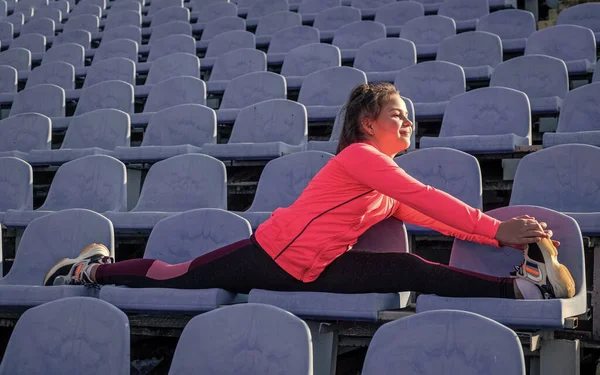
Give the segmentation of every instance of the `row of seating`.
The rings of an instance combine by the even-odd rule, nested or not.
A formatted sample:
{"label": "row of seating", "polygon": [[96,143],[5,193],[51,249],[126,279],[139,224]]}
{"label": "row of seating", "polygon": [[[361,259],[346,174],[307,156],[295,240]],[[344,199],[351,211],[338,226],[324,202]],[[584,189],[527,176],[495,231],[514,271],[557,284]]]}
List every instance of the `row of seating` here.
{"label": "row of seating", "polygon": [[[261,304],[243,304],[223,308],[193,317],[186,325],[179,339],[169,371],[172,375],[197,373],[210,374],[249,374],[282,373],[293,375],[308,375],[313,373],[313,338],[308,325],[301,319],[279,308]],[[451,366],[453,373],[468,375],[481,374],[482,368],[489,374],[526,375],[524,355],[519,338],[512,330],[490,319],[465,311],[444,310],[418,314],[385,324],[378,328],[368,349],[362,373],[366,375],[387,374],[400,371],[405,374],[436,373]],[[63,373],[76,373],[84,369],[91,374],[103,374],[126,375],[130,373],[130,329],[128,317],[120,310],[103,301],[82,297],[71,297],[48,303],[28,310],[20,318],[11,337],[0,368],[0,374],[7,375],[38,373],[56,374]],[[471,356],[465,359],[461,352],[468,352]],[[79,349],[73,352],[74,345]]]}

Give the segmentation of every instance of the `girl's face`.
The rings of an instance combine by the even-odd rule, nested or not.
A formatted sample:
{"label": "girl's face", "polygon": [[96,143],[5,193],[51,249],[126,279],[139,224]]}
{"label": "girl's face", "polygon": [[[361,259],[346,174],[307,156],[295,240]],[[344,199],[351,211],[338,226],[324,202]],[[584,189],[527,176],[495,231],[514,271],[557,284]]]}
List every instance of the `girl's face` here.
{"label": "girl's face", "polygon": [[413,123],[407,118],[408,114],[406,105],[399,95],[394,94],[382,108],[378,117],[374,120],[368,120],[363,122],[363,128],[368,139],[376,143],[382,152],[392,157],[398,153],[407,149],[411,143],[411,135],[413,131]]}

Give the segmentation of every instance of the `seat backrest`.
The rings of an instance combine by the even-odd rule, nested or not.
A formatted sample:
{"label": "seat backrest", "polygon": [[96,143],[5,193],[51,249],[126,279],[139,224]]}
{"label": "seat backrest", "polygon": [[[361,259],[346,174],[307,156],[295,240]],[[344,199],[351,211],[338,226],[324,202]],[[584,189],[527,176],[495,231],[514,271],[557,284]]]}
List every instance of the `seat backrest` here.
{"label": "seat backrest", "polygon": [[161,24],[161,25],[153,27],[152,35],[150,37],[148,44],[152,44],[157,41],[165,37],[172,35],[192,35],[192,27],[189,21],[172,21],[170,22]]}
{"label": "seat backrest", "polygon": [[[86,87],[82,92],[75,111],[75,117],[94,110],[106,108],[111,108],[120,110],[127,113],[133,113],[134,104],[134,87],[129,83],[118,80],[105,81]],[[116,67],[117,65],[109,64]]]}
{"label": "seat backrest", "polygon": [[176,264],[186,262],[219,248],[226,246],[241,240],[249,238],[252,233],[251,227],[247,220],[236,214],[221,209],[209,208],[191,210],[171,216],[158,222],[154,227],[148,241],[144,254],[144,258],[157,259],[170,264]]}
{"label": "seat backrest", "polygon": [[190,19],[190,10],[185,7],[169,7],[161,10],[157,12],[152,16],[151,25],[153,28],[161,25],[175,21],[180,21],[189,23]]}
{"label": "seat backrest", "polygon": [[206,87],[205,82],[196,77],[186,76],[179,76],[173,78],[167,79],[155,84],[152,88],[149,94],[144,108],[144,112],[157,112],[163,109],[182,104],[197,104],[206,105]]}
{"label": "seat backrest", "polygon": [[441,61],[449,61],[465,67],[488,66],[495,67],[503,61],[503,50],[501,40],[499,36],[487,32],[477,31],[471,31],[448,37],[441,42],[439,48],[437,55],[436,60]]}
{"label": "seat backrest", "polygon": [[547,55],[561,59],[566,62],[576,60],[587,60],[591,62],[596,62],[596,50],[594,33],[589,29],[584,27],[572,25],[557,25],[534,32],[528,39],[524,55],[537,54]]}
{"label": "seat backrest", "polygon": [[567,93],[569,89],[569,79],[566,65],[562,60],[552,57],[544,55],[529,55],[525,56],[521,56],[505,61],[497,66],[492,75],[490,82],[490,86],[499,86],[512,88],[524,92],[530,98],[558,97],[563,98]]}
{"label": "seat backrest", "polygon": [[398,38],[383,38],[366,43],[359,47],[354,60],[354,67],[365,72],[379,72],[398,71],[406,67],[416,64],[417,60],[417,56],[415,44],[409,40]]}
{"label": "seat backrest", "polygon": [[424,8],[422,4],[414,1],[395,1],[383,6],[379,7],[376,12],[374,20],[387,26],[403,26],[406,22],[416,18],[424,16]]}
{"label": "seat backrest", "polygon": [[[211,4],[203,7],[197,18],[197,23],[207,23],[213,20],[223,17],[237,17],[238,13],[238,9],[236,4],[231,2],[220,2],[218,3]],[[201,0],[195,2],[193,6],[194,7],[198,4],[202,4],[205,2]],[[194,12],[197,9],[193,8]]]}
{"label": "seat backrest", "polygon": [[56,46],[67,43],[72,43],[77,44],[82,46],[86,49],[90,49],[91,45],[91,32],[84,30],[72,30],[68,31],[65,31],[54,38],[53,46]]}
{"label": "seat backrest", "polygon": [[[120,1],[112,2],[111,5],[110,12],[112,13],[130,11],[134,11],[140,14],[141,14],[141,12],[142,6],[140,2],[132,0],[122,0]],[[111,14],[112,17],[115,14]]]}
{"label": "seat backrest", "polygon": [[289,5],[287,0],[256,0],[248,10],[247,19],[259,19],[264,16],[275,12],[284,11],[289,11]]}
{"label": "seat backrest", "polygon": [[443,147],[418,150],[405,154],[394,159],[396,163],[410,175],[424,184],[432,186],[449,194],[475,208],[482,209],[482,179],[480,166],[478,160],[473,156],[458,150]]}
{"label": "seat backrest", "polygon": [[531,122],[530,105],[527,95],[522,92],[513,89],[501,87],[490,87],[476,89],[454,97],[450,101],[445,111],[439,136],[478,135],[494,135],[514,133],[518,136],[531,138]]}
{"label": "seat backrest", "polygon": [[16,93],[18,86],[17,87],[18,79],[18,73],[16,69],[10,66],[6,65],[0,65],[0,93]]}
{"label": "seat backrest", "polygon": [[412,41],[417,45],[424,44],[438,44],[443,40],[451,36],[456,35],[456,22],[451,18],[438,15],[427,15],[429,16],[418,17],[408,21],[406,21],[401,30],[400,37]]}
{"label": "seat backrest", "polygon": [[99,83],[113,80],[122,81],[132,85],[135,85],[135,64],[133,61],[123,57],[115,57],[97,62],[88,68],[86,78],[83,87],[84,89]]}
{"label": "seat backrest", "polygon": [[193,11],[198,11],[202,10],[202,14],[203,13],[210,7],[217,4],[222,4],[224,3],[236,5],[235,3],[231,2],[232,3],[228,2],[231,0],[191,0],[192,7]]}
{"label": "seat backrest", "polygon": [[42,285],[47,272],[56,262],[64,258],[74,258],[78,256],[83,248],[93,243],[104,244],[114,257],[114,233],[112,223],[105,217],[95,212],[85,209],[66,209],[35,219],[28,225],[23,234],[17,250],[12,268],[4,278],[0,279],[0,285]]}
{"label": "seat backrest", "polygon": [[4,51],[0,53],[0,65],[5,65],[10,66],[14,68],[18,71],[31,71],[31,53],[29,50],[22,48],[16,48]]}
{"label": "seat backrest", "polygon": [[[107,18],[105,23],[104,30],[108,30],[127,25],[141,27],[142,21],[142,17],[140,12],[132,10],[124,10],[116,12],[111,9],[111,14]],[[139,7],[139,3],[132,2],[133,4],[137,4]],[[117,5],[120,2],[116,2]]]}
{"label": "seat backrest", "polygon": [[594,172],[600,153],[600,147],[580,144],[566,144],[552,147],[538,151],[523,158],[520,162],[516,173],[510,201],[510,205],[533,205],[545,207],[562,212],[600,212],[600,196],[594,192],[600,181],[600,177]]}
{"label": "seat backrest", "polygon": [[293,49],[301,46],[320,42],[320,34],[318,29],[308,26],[294,26],[289,28],[283,29],[278,31],[273,35],[268,48],[268,53],[286,53]]}
{"label": "seat backrest", "polygon": [[318,13],[315,18],[313,26],[321,31],[334,31],[345,25],[362,20],[361,19],[361,13],[359,9],[346,6],[338,6],[326,9]]}
{"label": "seat backrest", "polygon": [[202,34],[201,40],[210,40],[217,36],[229,31],[238,30],[246,30],[246,23],[244,19],[236,16],[228,16],[226,17],[221,17],[207,22]]}
{"label": "seat backrest", "polygon": [[228,143],[239,143],[248,142],[255,143],[280,141],[292,145],[304,145],[307,141],[307,135],[308,129],[306,108],[302,104],[285,99],[273,99],[254,104],[242,109],[236,118],[230,138]]}
{"label": "seat backrest", "polygon": [[74,89],[75,81],[75,69],[72,65],[65,62],[58,61],[41,65],[32,70],[27,80],[25,88],[31,88],[38,85],[45,84],[52,84],[60,87],[66,90]]}
{"label": "seat backrest", "polygon": [[284,60],[281,70],[281,74],[286,77],[297,76],[305,76],[323,69],[331,67],[337,67],[341,66],[341,53],[339,48],[330,44],[320,43],[314,43],[306,45],[290,50],[287,54]]}
{"label": "seat backrest", "polygon": [[600,4],[598,3],[590,2],[572,6],[560,12],[558,16],[557,23],[559,25],[565,24],[576,25],[588,28],[595,32],[600,32]]}
{"label": "seat backrest", "polygon": [[483,31],[492,33],[498,35],[503,40],[522,38],[528,38],[532,33],[536,31],[536,24],[534,14],[528,11],[517,9],[507,9],[491,13],[480,18],[476,28],[477,31]]}
{"label": "seat backrest", "polygon": [[9,116],[22,113],[31,112],[39,113],[51,117],[65,117],[65,90],[53,84],[43,84],[18,92],[15,96],[11,108]]}
{"label": "seat backrest", "polygon": [[312,343],[310,331],[306,323],[290,313],[275,306],[260,304],[245,303],[237,305],[224,307],[195,317],[186,325],[178,343],[169,372],[170,375],[178,375],[189,374],[195,371],[202,373],[217,373],[225,375],[237,374],[241,368],[247,374],[264,374],[270,372],[284,372],[290,375],[312,375]]}
{"label": "seat backrest", "polygon": [[122,26],[107,30],[103,31],[103,37],[102,42],[105,43],[115,40],[120,39],[129,39],[135,41],[138,45],[141,45],[142,38],[141,37],[141,28],[136,26],[129,25],[127,26]]}
{"label": "seat backrest", "polygon": [[83,46],[78,44],[72,43],[66,43],[59,45],[55,45],[44,53],[42,60],[42,64],[51,62],[60,61],[66,62],[76,67],[83,67],[84,65],[85,50]]}
{"label": "seat backrest", "polygon": [[[7,347],[7,353],[11,357],[6,357],[0,366],[0,374],[37,373],[75,373],[88,366],[93,366],[94,372],[121,375],[130,374],[130,344],[129,321],[125,313],[114,306],[97,298],[83,297],[70,297],[43,304],[26,311],[20,318],[16,325]],[[73,355],[74,350],[78,355]]]}
{"label": "seat backrest", "polygon": [[128,39],[119,39],[107,42],[104,42],[96,49],[92,65],[104,60],[114,58],[125,58],[134,62],[138,62],[138,45],[135,41]]}
{"label": "seat backrest", "polygon": [[281,30],[296,26],[302,26],[302,16],[297,12],[283,11],[279,11],[264,16],[259,19],[255,34],[257,36],[273,35],[277,32]]}
{"label": "seat backrest", "polygon": [[357,21],[343,26],[336,30],[334,36],[332,44],[339,47],[341,49],[357,49],[364,44],[368,42],[383,38],[386,38],[386,32],[385,25],[375,21]]}
{"label": "seat backrest", "polygon": [[87,14],[82,15],[73,16],[65,23],[63,28],[63,32],[70,31],[79,30],[83,30],[87,31],[91,33],[98,31],[99,23],[99,17],[95,15]]}
{"label": "seat backrest", "polygon": [[485,15],[489,14],[489,4],[488,0],[446,0],[439,6],[438,15],[445,16],[458,20],[466,20],[477,19]]}
{"label": "seat backrest", "polygon": [[74,116],[70,123],[65,135],[61,148],[74,149],[90,148],[95,147],[107,150],[113,150],[119,146],[129,146],[130,142],[130,116],[125,112],[115,109],[106,108],[94,110],[78,116]]}
{"label": "seat backrest", "polygon": [[157,59],[152,63],[146,80],[146,84],[155,84],[171,78],[182,76],[200,77],[200,61],[196,55],[184,52],[180,52],[164,56]]}
{"label": "seat backrest", "polygon": [[52,20],[56,23],[62,23],[62,16],[63,12],[59,9],[54,7],[48,6],[44,6],[44,7],[36,9],[32,20],[45,18]]}
{"label": "seat backrest", "polygon": [[153,15],[163,9],[171,7],[183,7],[183,0],[155,0],[157,1],[152,1],[152,2],[148,9],[148,16]]}
{"label": "seat backrest", "polygon": [[410,98],[414,103],[423,103],[448,101],[453,97],[466,91],[465,71],[458,65],[453,63],[442,61],[428,61],[407,67],[400,71],[396,76],[395,85],[400,92],[405,96]]}
{"label": "seat backrest", "polygon": [[69,12],[71,7],[70,6],[69,2],[66,0],[56,0],[54,1],[49,3],[48,7],[52,7],[53,8],[58,9],[64,14],[70,13]]}
{"label": "seat backrest", "polygon": [[[30,165],[21,159],[14,157],[0,157],[0,212],[5,212],[10,209],[19,210],[33,210],[33,172]],[[0,134],[4,133],[4,129],[0,128]],[[4,120],[0,126],[4,125]]]}
{"label": "seat backrest", "polygon": [[327,163],[334,155],[325,152],[317,151],[304,151],[283,156],[268,162],[263,171],[258,182],[256,193],[248,212],[273,211],[280,207],[287,207],[293,203],[307,186],[310,181]]}
{"label": "seat backrest", "polygon": [[324,10],[331,8],[343,6],[341,0],[304,0],[299,3],[298,9],[298,14],[317,14]]}
{"label": "seat backrest", "polygon": [[216,120],[216,114],[214,110],[205,106],[198,104],[182,104],[167,108],[153,114],[146,129],[142,143],[142,146],[164,146],[183,145],[188,144],[196,146],[201,146],[207,143],[216,144],[216,138],[217,129]]}
{"label": "seat backrest", "polygon": [[171,35],[158,40],[152,44],[148,57],[148,61],[152,62],[161,57],[180,52],[196,55],[196,42],[194,38],[188,35]]}
{"label": "seat backrest", "polygon": [[14,27],[12,23],[4,21],[0,21],[0,40],[13,40],[14,36]]}
{"label": "seat backrest", "polygon": [[[55,30],[55,21],[51,19],[47,18],[37,18],[31,20],[22,26],[20,35],[23,36],[23,35],[36,33],[37,34],[41,34],[45,36],[54,36]],[[17,41],[20,37],[16,39]]]}
{"label": "seat backrest", "polygon": [[231,80],[228,85],[224,93],[220,108],[221,109],[237,108],[241,109],[260,102],[271,99],[286,99],[287,91],[285,77],[272,72],[260,71],[258,72],[249,73]]}
{"label": "seat backrest", "polygon": [[[376,331],[369,346],[363,367],[363,375],[380,375],[390,373],[402,373],[408,375],[416,375],[422,373],[443,373],[448,372],[457,374],[474,375],[484,373],[492,375],[525,375],[525,360],[520,340],[514,331],[489,318],[471,312],[455,310],[439,310],[420,313],[385,324]],[[476,361],[470,360],[477,357]]]}
{"label": "seat backrest", "polygon": [[216,208],[227,209],[227,176],[225,166],[222,162],[210,156],[201,154],[185,154],[166,159],[154,164],[150,169],[143,185],[138,202],[131,212],[153,211],[166,212],[182,212],[198,208]]}
{"label": "seat backrest", "polygon": [[31,150],[48,150],[51,146],[51,119],[43,114],[29,112],[31,113],[24,113],[9,117],[0,121],[0,152],[13,151],[29,152]]}
{"label": "seat backrest", "polygon": [[22,35],[12,41],[9,48],[23,48],[29,50],[33,54],[43,54],[46,50],[46,38],[44,35],[36,33],[31,33]]}
{"label": "seat backrest", "polygon": [[564,100],[559,119],[557,130],[559,132],[571,132],[594,131],[600,130],[597,119],[600,114],[600,82],[596,82],[591,84],[582,86],[567,93]]}
{"label": "seat backrest", "polygon": [[249,73],[267,70],[267,57],[265,53],[259,50],[253,49],[239,49],[221,55],[217,58],[210,75],[209,81],[226,80],[230,80]]}
{"label": "seat backrest", "polygon": [[72,17],[83,15],[92,15],[97,17],[101,17],[102,13],[102,9],[100,6],[93,4],[85,3],[81,3],[83,4],[77,4],[73,9],[70,14],[70,16],[74,16]]}
{"label": "seat backrest", "polygon": [[312,73],[305,78],[299,93],[298,102],[307,105],[313,105],[317,106],[322,105],[328,106],[343,105],[346,101],[350,92],[356,85],[367,82],[365,73],[357,69],[344,66],[328,68]]}
{"label": "seat backrest", "polygon": [[210,40],[205,57],[217,57],[223,54],[234,50],[246,48],[255,48],[256,43],[254,34],[244,30],[232,30],[218,35]]}

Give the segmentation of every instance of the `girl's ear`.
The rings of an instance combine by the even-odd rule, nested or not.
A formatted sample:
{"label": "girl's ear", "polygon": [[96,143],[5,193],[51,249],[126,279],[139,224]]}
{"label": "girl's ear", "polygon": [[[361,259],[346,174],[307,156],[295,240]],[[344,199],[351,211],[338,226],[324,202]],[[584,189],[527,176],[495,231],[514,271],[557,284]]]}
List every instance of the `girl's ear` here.
{"label": "girl's ear", "polygon": [[369,119],[365,117],[363,117],[363,118],[361,121],[361,129],[365,134],[369,135],[373,135],[374,130]]}

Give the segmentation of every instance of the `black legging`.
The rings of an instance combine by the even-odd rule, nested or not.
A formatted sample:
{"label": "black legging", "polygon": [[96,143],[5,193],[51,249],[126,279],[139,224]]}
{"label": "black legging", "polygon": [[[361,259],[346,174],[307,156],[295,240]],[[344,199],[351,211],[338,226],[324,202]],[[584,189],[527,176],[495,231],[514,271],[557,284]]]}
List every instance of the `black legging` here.
{"label": "black legging", "polygon": [[221,248],[182,264],[170,265],[158,260],[146,259],[137,259],[99,266],[96,272],[96,281],[100,284],[113,284],[134,287],[148,287],[190,289],[220,288],[239,293],[247,293],[252,289],[263,289],[277,291],[311,291],[341,293],[390,293],[408,291],[452,297],[478,297],[515,298],[513,280],[509,278],[501,278],[475,273],[428,261],[409,253],[373,253],[353,250],[344,254],[331,263],[315,281],[307,283],[298,280],[291,276],[276,264],[269,255],[250,238]]}

